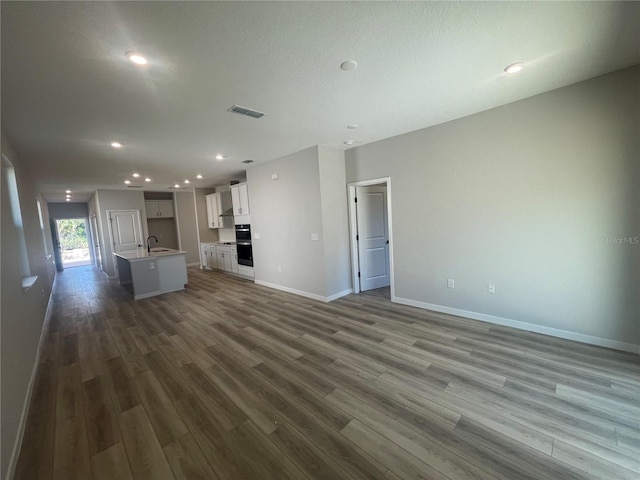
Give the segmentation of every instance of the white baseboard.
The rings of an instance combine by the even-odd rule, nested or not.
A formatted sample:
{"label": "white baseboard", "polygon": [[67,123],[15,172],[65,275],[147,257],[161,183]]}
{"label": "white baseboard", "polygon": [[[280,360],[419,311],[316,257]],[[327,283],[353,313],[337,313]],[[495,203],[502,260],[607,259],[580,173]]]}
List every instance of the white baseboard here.
{"label": "white baseboard", "polygon": [[22,444],[25,431],[26,423],[30,407],[35,380],[38,370],[42,347],[45,337],[46,330],[50,319],[50,311],[52,300],[53,283],[52,283],[41,332],[33,367],[31,373],[23,407],[20,418],[17,435],[9,462],[5,479],[11,479],[14,475],[17,462]]}
{"label": "white baseboard", "polygon": [[200,266],[201,266],[201,263],[199,262],[192,262],[194,263],[190,263],[186,264],[187,267]]}
{"label": "white baseboard", "polygon": [[340,292],[339,292],[326,298],[326,302],[330,302],[350,294],[354,292],[351,288]]}
{"label": "white baseboard", "polygon": [[309,298],[319,301],[327,303],[346,295],[353,291],[349,289],[327,297],[312,293],[295,289],[288,287],[259,280],[255,280],[255,284],[267,287]]}
{"label": "white baseboard", "polygon": [[396,303],[472,319],[494,324],[511,327],[518,329],[575,341],[633,353],[640,354],[640,345],[632,344],[595,336],[588,335],[524,322],[455,308],[432,304],[394,296],[391,301]]}

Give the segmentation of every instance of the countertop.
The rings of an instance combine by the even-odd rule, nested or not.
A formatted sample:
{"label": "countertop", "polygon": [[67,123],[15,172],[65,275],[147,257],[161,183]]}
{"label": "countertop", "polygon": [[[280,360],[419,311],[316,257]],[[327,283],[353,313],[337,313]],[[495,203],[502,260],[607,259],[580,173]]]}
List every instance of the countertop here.
{"label": "countertop", "polygon": [[129,261],[134,261],[147,260],[155,258],[178,255],[185,255],[187,252],[179,250],[169,249],[161,249],[165,251],[158,251],[158,248],[152,248],[150,253],[144,248],[140,248],[135,251],[131,251],[119,253],[112,253],[114,255]]}

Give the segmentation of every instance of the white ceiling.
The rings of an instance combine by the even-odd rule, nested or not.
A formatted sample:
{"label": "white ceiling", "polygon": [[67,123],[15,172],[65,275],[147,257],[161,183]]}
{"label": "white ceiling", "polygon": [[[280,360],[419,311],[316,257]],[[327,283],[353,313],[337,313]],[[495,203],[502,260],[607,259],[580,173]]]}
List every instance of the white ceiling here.
{"label": "white ceiling", "polygon": [[[344,141],[351,138],[356,146],[437,124],[640,63],[640,3],[630,2],[373,2],[115,2],[2,2],[2,129],[50,201],[61,201],[67,188],[74,191],[74,201],[85,200],[95,188],[126,188],[123,181],[136,171],[153,179],[145,188],[160,191],[188,177],[192,186],[220,185],[244,172],[243,160],[267,161],[317,144],[346,148]],[[268,113],[258,120],[225,112],[234,103]],[[141,68],[126,60],[124,53],[131,50],[142,52],[151,63]],[[504,66],[517,61],[525,62],[525,70],[513,77],[503,73]],[[357,60],[359,67],[349,73],[338,68],[347,59]],[[126,145],[119,152],[108,145],[114,139]],[[221,162],[213,159],[218,152],[229,157]],[[347,130],[347,124],[359,124],[358,130]],[[195,182],[195,174],[202,173],[206,179]]]}

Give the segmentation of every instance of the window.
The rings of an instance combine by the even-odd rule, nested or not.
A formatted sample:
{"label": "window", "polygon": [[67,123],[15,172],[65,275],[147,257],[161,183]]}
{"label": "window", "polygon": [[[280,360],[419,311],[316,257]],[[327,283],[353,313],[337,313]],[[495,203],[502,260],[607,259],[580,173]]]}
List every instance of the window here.
{"label": "window", "polygon": [[18,246],[18,250],[21,274],[23,278],[23,285],[27,290],[35,281],[36,277],[31,277],[28,254],[26,244],[19,197],[16,177],[14,168],[12,164],[6,156],[2,154],[2,165],[10,206],[12,218],[16,231]]}
{"label": "window", "polygon": [[44,222],[42,210],[41,200],[38,196],[36,199],[37,208],[39,219],[40,226],[43,238],[44,247],[45,251],[45,255],[49,258],[48,244],[45,232]]}

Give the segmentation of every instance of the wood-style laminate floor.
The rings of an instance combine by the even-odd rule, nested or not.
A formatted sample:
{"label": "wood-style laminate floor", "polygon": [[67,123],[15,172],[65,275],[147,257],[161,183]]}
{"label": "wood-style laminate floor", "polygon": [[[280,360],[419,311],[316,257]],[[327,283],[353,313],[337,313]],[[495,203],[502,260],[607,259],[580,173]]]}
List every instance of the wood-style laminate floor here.
{"label": "wood-style laminate floor", "polygon": [[331,479],[502,479],[638,479],[640,475],[640,365],[638,356],[398,305],[374,296],[351,296],[325,304],[259,286],[225,274],[189,269],[189,289],[134,303],[126,291],[98,274],[94,267],[80,267],[58,274],[23,445],[16,470],[16,479]]}

